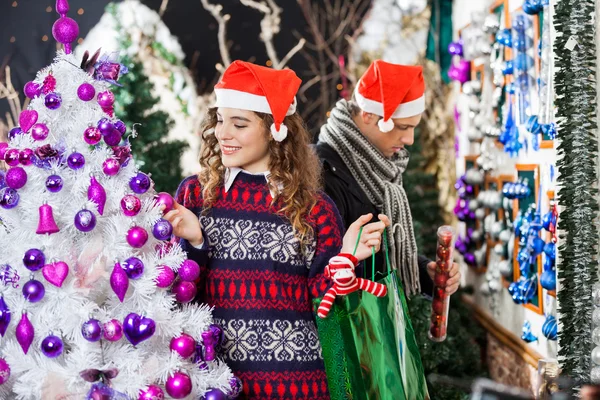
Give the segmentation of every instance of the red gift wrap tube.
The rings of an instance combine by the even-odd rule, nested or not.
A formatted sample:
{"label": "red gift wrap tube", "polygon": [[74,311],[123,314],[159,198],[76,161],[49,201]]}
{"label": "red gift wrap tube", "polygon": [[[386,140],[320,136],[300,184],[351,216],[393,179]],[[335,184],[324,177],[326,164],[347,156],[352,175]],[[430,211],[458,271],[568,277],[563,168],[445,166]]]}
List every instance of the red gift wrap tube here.
{"label": "red gift wrap tube", "polygon": [[446,340],[449,308],[449,296],[446,292],[447,281],[449,278],[449,273],[453,263],[452,258],[455,234],[452,226],[444,225],[439,228],[437,232],[438,239],[437,248],[436,270],[434,276],[434,285],[430,329],[428,335],[431,341],[440,342]]}

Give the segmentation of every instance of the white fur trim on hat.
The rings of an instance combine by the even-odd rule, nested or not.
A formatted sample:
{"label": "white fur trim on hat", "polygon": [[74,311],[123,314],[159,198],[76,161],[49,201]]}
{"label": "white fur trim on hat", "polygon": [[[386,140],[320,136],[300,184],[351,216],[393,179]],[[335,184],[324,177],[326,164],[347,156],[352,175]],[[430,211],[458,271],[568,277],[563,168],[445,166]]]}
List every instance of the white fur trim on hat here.
{"label": "white fur trim on hat", "polygon": [[281,123],[279,131],[277,131],[274,123],[270,126],[270,130],[275,141],[280,142],[281,142],[287,138],[288,133],[288,129],[286,125],[282,123]]}
{"label": "white fur trim on hat", "polygon": [[[419,98],[412,101],[400,104],[396,109],[391,118],[402,118],[411,117],[422,113],[425,109],[425,100],[424,95]],[[366,112],[374,114],[383,117],[384,113],[383,104],[379,102],[368,99],[363,96],[356,89],[354,93],[356,101],[361,109]]]}
{"label": "white fur trim on hat", "polygon": [[384,121],[382,116],[382,118],[378,121],[378,126],[381,132],[389,132],[394,129],[394,123],[391,118],[386,121]]}
{"label": "white fur trim on hat", "polygon": [[[272,114],[269,104],[266,97],[245,92],[231,89],[215,88],[216,101],[213,107],[235,108],[268,114]],[[292,115],[296,112],[297,100],[294,96],[294,100],[287,111],[286,116]]]}

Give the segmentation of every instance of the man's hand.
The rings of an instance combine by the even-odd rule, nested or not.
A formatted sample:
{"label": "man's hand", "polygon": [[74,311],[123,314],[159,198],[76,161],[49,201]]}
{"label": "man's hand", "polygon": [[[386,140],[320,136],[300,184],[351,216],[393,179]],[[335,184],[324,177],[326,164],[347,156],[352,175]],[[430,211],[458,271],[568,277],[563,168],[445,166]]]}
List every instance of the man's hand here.
{"label": "man's hand", "polygon": [[[453,294],[459,289],[461,275],[458,263],[453,263],[449,271],[449,277],[446,283],[446,292],[449,296]],[[427,265],[427,271],[432,281],[434,281],[435,274],[436,268],[436,262],[432,262]]]}

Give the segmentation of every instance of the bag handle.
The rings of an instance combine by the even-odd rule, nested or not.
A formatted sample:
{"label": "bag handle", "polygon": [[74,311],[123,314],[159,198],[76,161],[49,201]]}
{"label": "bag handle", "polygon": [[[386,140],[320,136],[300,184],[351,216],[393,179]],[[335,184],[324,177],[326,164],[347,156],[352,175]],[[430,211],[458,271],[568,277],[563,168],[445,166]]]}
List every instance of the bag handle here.
{"label": "bag handle", "polygon": [[[387,275],[391,274],[391,264],[390,264],[388,247],[387,238],[387,229],[384,229],[383,234],[383,242],[387,271]],[[376,249],[372,248],[372,257],[371,255],[372,263],[371,261],[372,276],[371,280],[375,281],[375,250]],[[357,250],[360,242],[360,239],[362,235],[363,227],[360,227],[359,234],[352,255],[355,256]]]}

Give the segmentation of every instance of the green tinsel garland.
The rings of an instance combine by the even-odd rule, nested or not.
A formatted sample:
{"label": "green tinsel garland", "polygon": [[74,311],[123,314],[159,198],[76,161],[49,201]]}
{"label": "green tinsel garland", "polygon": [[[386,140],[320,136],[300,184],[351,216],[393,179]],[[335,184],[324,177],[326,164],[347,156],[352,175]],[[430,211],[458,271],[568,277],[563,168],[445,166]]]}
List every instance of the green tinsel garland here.
{"label": "green tinsel garland", "polygon": [[[557,71],[555,78],[557,117],[560,142],[558,149],[559,186],[558,201],[562,209],[558,225],[560,236],[558,275],[561,285],[558,297],[561,328],[559,336],[559,360],[563,373],[583,383],[590,380],[592,342],[592,286],[597,280],[597,262],[598,231],[595,221],[598,216],[596,90],[596,61],[595,26],[593,17],[595,13],[595,0],[561,0],[556,3],[554,19],[557,35],[554,45]],[[575,47],[570,51],[569,39],[577,41]]]}

